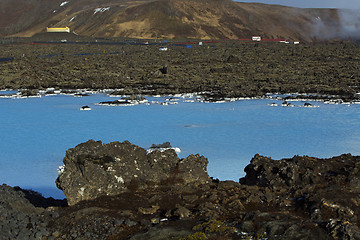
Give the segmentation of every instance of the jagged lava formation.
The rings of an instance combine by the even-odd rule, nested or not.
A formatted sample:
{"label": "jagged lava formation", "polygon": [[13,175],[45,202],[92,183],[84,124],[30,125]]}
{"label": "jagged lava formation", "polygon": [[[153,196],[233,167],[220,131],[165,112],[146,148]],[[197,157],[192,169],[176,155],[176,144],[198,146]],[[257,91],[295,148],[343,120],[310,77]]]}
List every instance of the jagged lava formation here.
{"label": "jagged lava formation", "polygon": [[1,216],[0,221],[0,239],[189,239],[360,239],[359,218],[359,205],[360,157],[346,154],[328,159],[321,159],[304,156],[295,156],[290,159],[274,160],[256,154],[245,169],[246,175],[239,182],[213,180],[206,173],[207,158],[197,155],[192,155],[184,159],[179,159],[174,150],[156,151],[147,154],[145,150],[126,141],[105,144],[91,140],[67,151],[65,158],[63,171],[56,180],[57,184],[64,192],[70,206],[64,207],[60,203],[41,198],[33,193],[4,185],[0,187]]}

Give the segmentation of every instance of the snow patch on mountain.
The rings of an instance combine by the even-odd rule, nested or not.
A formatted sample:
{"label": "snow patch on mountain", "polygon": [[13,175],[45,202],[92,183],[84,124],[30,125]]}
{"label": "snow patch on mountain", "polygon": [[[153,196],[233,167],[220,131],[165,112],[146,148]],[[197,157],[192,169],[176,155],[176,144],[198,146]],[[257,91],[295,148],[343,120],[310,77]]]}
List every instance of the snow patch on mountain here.
{"label": "snow patch on mountain", "polygon": [[99,12],[101,13],[109,10],[110,8],[111,7],[106,7],[104,8],[98,8],[94,9],[94,14],[92,15],[94,15]]}
{"label": "snow patch on mountain", "polygon": [[61,3],[60,6],[61,7],[62,7],[69,3],[68,1],[65,1]]}

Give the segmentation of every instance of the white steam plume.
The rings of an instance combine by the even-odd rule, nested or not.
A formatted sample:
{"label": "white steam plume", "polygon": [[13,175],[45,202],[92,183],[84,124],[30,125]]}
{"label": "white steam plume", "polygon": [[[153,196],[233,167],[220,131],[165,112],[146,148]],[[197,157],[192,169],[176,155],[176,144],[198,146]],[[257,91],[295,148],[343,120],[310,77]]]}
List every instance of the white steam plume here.
{"label": "white steam plume", "polygon": [[338,10],[339,17],[340,23],[340,37],[343,38],[349,38],[359,40],[360,38],[360,10]]}
{"label": "white steam plume", "polygon": [[338,39],[345,40],[349,39],[356,40],[360,40],[360,10],[341,9],[337,9],[337,17],[335,17],[329,13],[330,14],[323,14],[315,18],[313,22],[313,36],[319,39]]}

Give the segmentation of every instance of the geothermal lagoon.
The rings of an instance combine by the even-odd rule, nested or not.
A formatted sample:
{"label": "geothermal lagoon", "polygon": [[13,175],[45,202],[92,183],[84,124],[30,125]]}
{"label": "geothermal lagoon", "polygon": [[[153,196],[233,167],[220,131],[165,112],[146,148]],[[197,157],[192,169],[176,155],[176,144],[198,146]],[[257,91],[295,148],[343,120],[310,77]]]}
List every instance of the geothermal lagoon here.
{"label": "geothermal lagoon", "polygon": [[[281,107],[282,100],[266,99],[251,99],[220,103],[209,103],[199,102],[195,95],[174,96],[171,102],[168,97],[146,97],[149,103],[130,106],[110,106],[98,105],[99,102],[114,101],[118,98],[99,93],[85,97],[76,97],[69,95],[59,95],[25,98],[0,98],[0,123],[1,129],[0,152],[0,181],[11,186],[17,186],[38,191],[46,197],[63,198],[63,193],[55,187],[55,180],[58,175],[57,168],[61,166],[66,150],[91,139],[100,140],[104,143],[127,140],[146,149],[152,145],[169,141],[173,147],[180,148],[179,157],[186,157],[191,154],[203,155],[209,160],[208,169],[209,176],[223,180],[237,180],[244,175],[244,168],[256,153],[276,159],[289,158],[295,155],[304,155],[325,158],[346,153],[360,155],[360,104],[326,104],[320,101],[308,102],[317,107],[302,107],[306,101],[290,101],[295,107]],[[91,111],[80,111],[81,106],[90,106]],[[279,106],[268,106],[274,102]],[[10,93],[2,90],[1,94]]]}

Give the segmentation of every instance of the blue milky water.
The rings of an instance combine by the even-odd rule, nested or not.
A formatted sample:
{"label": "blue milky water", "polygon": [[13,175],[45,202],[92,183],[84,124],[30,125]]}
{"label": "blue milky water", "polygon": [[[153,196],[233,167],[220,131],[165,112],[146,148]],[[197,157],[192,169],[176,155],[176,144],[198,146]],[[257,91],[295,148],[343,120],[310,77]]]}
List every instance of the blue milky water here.
{"label": "blue milky water", "polygon": [[[62,163],[66,150],[90,139],[101,140],[106,143],[113,141],[122,141],[127,140],[146,149],[152,144],[170,141],[172,146],[181,148],[180,158],[199,153],[209,159],[208,171],[210,176],[224,180],[237,180],[244,175],[243,169],[256,153],[278,159],[291,157],[295,155],[306,155],[318,157],[329,157],[345,153],[360,154],[360,105],[353,104],[349,106],[324,104],[320,102],[314,102],[319,108],[287,107],[271,107],[266,104],[275,101],[265,99],[240,101],[225,103],[191,103],[181,102],[176,105],[145,105],[109,107],[94,105],[96,103],[115,99],[104,95],[99,94],[80,98],[62,95],[37,98],[17,99],[0,98],[0,183],[36,190],[47,196],[58,198],[64,197],[61,191],[56,189],[55,180],[58,174],[57,169]],[[82,105],[89,105],[93,111],[78,111]],[[152,100],[164,100],[161,98],[148,98]],[[304,102],[294,102],[295,105],[300,105]]]}

